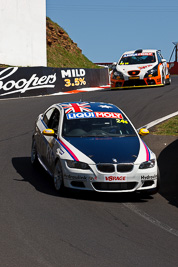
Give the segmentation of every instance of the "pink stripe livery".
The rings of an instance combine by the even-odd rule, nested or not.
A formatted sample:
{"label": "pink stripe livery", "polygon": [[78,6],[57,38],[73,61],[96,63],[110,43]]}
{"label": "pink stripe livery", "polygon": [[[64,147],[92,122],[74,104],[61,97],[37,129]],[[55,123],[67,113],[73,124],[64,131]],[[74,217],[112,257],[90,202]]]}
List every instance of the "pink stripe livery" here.
{"label": "pink stripe livery", "polygon": [[67,151],[71,156],[74,160],[79,161],[79,160],[75,154],[71,151],[63,141],[58,139],[58,140],[61,144]]}
{"label": "pink stripe livery", "polygon": [[146,152],[146,161],[149,161],[150,159],[150,153],[147,147],[143,141],[142,141],[144,145]]}

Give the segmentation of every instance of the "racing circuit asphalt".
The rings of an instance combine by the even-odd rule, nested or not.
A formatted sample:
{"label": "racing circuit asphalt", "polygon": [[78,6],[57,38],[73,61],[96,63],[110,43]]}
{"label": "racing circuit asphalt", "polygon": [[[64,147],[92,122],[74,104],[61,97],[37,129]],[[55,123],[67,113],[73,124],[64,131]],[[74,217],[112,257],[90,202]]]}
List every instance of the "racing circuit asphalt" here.
{"label": "racing circuit asphalt", "polygon": [[[173,182],[172,175],[178,175],[172,173],[171,164],[171,158],[175,164],[178,157],[177,139],[148,139],[151,149],[156,151],[161,169],[164,168],[164,177],[167,181],[161,193],[144,199],[137,194],[100,194],[88,192],[68,191],[62,195],[58,195],[53,188],[52,182],[45,172],[33,170],[30,161],[31,138],[36,117],[53,103],[76,100],[109,102],[117,105],[125,111],[134,124],[138,128],[150,122],[177,111],[178,95],[178,76],[173,76],[171,86],[155,88],[110,91],[106,90],[68,95],[21,99],[0,101],[0,120],[1,124],[0,137],[1,150],[0,157],[1,161],[0,170],[1,175],[0,198],[0,266],[21,267],[38,267],[81,266],[126,267],[135,266],[139,267],[156,266],[173,267],[178,265],[178,191],[175,185],[171,185],[174,190],[174,195],[171,194],[171,188],[167,193],[167,185]],[[177,154],[172,154],[172,147]]]}

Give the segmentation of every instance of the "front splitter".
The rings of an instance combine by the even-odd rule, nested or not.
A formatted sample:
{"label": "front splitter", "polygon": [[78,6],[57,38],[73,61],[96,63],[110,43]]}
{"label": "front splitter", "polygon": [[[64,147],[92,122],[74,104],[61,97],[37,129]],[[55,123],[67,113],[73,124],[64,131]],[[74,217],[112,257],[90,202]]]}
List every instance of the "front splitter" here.
{"label": "front splitter", "polygon": [[156,85],[149,85],[135,86],[131,86],[117,87],[112,87],[110,88],[111,90],[116,89],[133,89],[142,88],[157,87],[164,86],[164,84],[160,84]]}

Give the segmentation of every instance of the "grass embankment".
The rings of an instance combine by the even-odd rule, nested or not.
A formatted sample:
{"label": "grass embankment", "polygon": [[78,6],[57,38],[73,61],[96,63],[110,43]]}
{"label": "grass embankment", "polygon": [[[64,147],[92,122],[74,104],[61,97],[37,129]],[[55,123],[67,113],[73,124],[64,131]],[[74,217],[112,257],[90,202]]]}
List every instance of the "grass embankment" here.
{"label": "grass embankment", "polygon": [[159,124],[152,129],[150,131],[151,134],[158,135],[167,135],[178,136],[178,116],[176,116],[164,122]]}
{"label": "grass embankment", "polygon": [[79,52],[77,52],[74,54],[68,51],[64,48],[60,46],[60,44],[55,45],[57,46],[51,47],[47,47],[47,62],[48,67],[65,68],[97,68],[97,66],[87,59],[84,55]]}

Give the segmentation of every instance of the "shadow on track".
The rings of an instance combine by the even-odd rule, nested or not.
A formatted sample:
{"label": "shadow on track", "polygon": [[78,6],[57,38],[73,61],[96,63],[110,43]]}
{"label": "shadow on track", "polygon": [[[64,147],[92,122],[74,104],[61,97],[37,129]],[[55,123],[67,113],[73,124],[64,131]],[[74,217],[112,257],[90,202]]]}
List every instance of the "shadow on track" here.
{"label": "shadow on track", "polygon": [[110,202],[125,203],[129,202],[136,203],[146,202],[154,198],[151,196],[144,195],[137,193],[100,193],[91,191],[87,191],[77,190],[66,189],[60,194],[56,192],[53,186],[53,182],[51,178],[43,168],[39,166],[40,167],[35,170],[31,164],[30,157],[19,157],[17,158],[13,158],[12,161],[13,166],[23,179],[15,181],[20,182],[29,182],[36,190],[45,194],[51,195],[57,197],[59,197],[82,200],[91,201]]}
{"label": "shadow on track", "polygon": [[158,163],[160,171],[161,181],[160,194],[169,201],[170,204],[175,206],[178,207],[178,139],[173,142],[169,144],[166,148],[162,150],[158,157]]}
{"label": "shadow on track", "polygon": [[33,168],[32,164],[31,163],[30,157],[20,157],[18,158],[12,158],[12,164],[15,169],[16,169],[17,173],[19,173],[22,178],[23,179],[14,179],[18,182],[29,182],[37,191],[42,192],[46,194],[52,195],[56,196],[55,191],[51,182],[51,180],[49,176],[45,170],[41,167],[39,165],[39,168]]}

